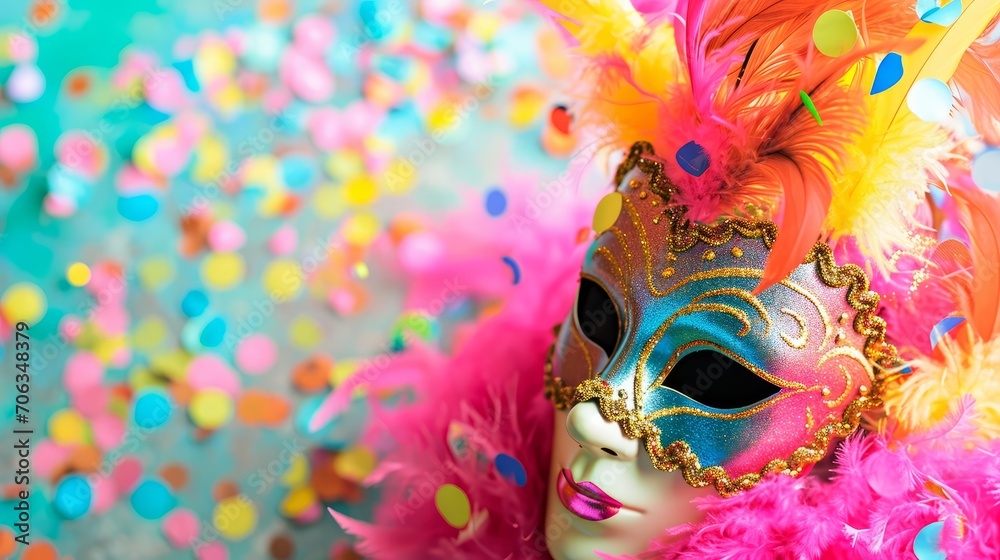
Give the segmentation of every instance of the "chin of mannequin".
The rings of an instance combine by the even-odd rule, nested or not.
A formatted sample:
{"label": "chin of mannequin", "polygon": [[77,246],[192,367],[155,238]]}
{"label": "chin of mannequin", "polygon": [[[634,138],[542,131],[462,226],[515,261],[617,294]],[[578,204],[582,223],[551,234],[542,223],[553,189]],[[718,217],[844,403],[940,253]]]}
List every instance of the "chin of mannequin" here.
{"label": "chin of mannequin", "polygon": [[556,410],[552,461],[548,490],[545,536],[549,551],[556,560],[593,559],[597,551],[610,554],[633,554],[645,550],[649,542],[670,527],[700,520],[700,515],[689,501],[714,491],[710,488],[695,489],[688,485],[678,471],[667,473],[654,468],[640,441],[626,438],[618,424],[605,420],[594,401],[576,404],[569,412]]}

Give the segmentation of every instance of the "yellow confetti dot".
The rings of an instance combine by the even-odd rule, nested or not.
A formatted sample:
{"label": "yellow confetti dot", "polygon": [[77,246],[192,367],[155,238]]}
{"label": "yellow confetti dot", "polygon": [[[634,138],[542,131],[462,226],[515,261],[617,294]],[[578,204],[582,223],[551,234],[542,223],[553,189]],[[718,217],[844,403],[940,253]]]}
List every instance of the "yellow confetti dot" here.
{"label": "yellow confetti dot", "polygon": [[342,227],[342,233],[346,241],[354,245],[362,247],[368,246],[374,239],[378,233],[380,226],[378,218],[371,214],[367,213],[360,213],[352,216],[345,221]]}
{"label": "yellow confetti dot", "polygon": [[850,51],[857,41],[858,35],[857,27],[850,13],[840,10],[828,10],[817,19],[813,29],[813,40],[818,50],[826,56],[837,57]]}
{"label": "yellow confetti dot", "polygon": [[169,284],[174,280],[175,274],[175,269],[172,262],[168,257],[162,256],[152,256],[142,261],[139,266],[138,273],[139,279],[144,289],[149,292],[155,292]]}
{"label": "yellow confetti dot", "polygon": [[364,279],[368,278],[369,274],[369,269],[367,265],[362,262],[354,264],[353,271],[356,277],[360,279]]}
{"label": "yellow confetti dot", "polygon": [[221,500],[216,506],[213,513],[213,524],[222,536],[230,540],[240,540],[251,534],[257,523],[257,513],[252,501],[245,496],[240,495]]}
{"label": "yellow confetti dot", "polygon": [[198,183],[208,183],[222,175],[228,160],[228,152],[225,140],[213,133],[204,137],[194,151],[195,157],[191,172],[192,179]]}
{"label": "yellow confetti dot", "polygon": [[15,324],[22,321],[29,324],[34,324],[42,318],[47,310],[47,299],[41,289],[33,283],[23,282],[9,286],[0,299],[0,309],[9,324]]}
{"label": "yellow confetti dot", "polygon": [[468,28],[471,33],[482,41],[488,43],[492,41],[502,24],[502,20],[492,12],[479,11],[474,13],[468,24]]}
{"label": "yellow confetti dot", "polygon": [[345,205],[341,195],[341,189],[328,185],[317,188],[313,200],[312,208],[318,217],[325,218],[334,218],[340,215],[345,209]]}
{"label": "yellow confetti dot", "polygon": [[280,476],[280,482],[287,487],[297,487],[304,484],[308,481],[310,473],[309,462],[303,453],[297,453],[292,456],[291,462],[287,470]]}
{"label": "yellow confetti dot", "polygon": [[279,165],[278,161],[274,156],[268,155],[260,155],[246,159],[241,167],[242,171],[241,178],[244,184],[262,187],[278,188],[279,184]]}
{"label": "yellow confetti dot", "polygon": [[284,498],[279,506],[279,510],[283,516],[290,518],[298,517],[317,501],[317,497],[315,491],[309,486],[303,486],[292,490]]}
{"label": "yellow confetti dot", "polygon": [[522,128],[527,126],[535,119],[539,116],[546,101],[546,97],[541,91],[527,88],[523,88],[514,93],[508,116],[508,119],[511,125],[518,128]]}
{"label": "yellow confetti dot", "polygon": [[340,360],[335,363],[331,371],[330,378],[331,385],[334,387],[338,386],[354,374],[358,369],[357,361],[352,360]]}
{"label": "yellow confetti dot", "polygon": [[68,267],[66,274],[67,281],[73,286],[78,287],[85,286],[89,281],[91,277],[91,272],[89,268],[85,263],[77,262]]}
{"label": "yellow confetti dot", "polygon": [[602,198],[598,204],[593,217],[592,225],[595,233],[600,234],[612,226],[618,218],[623,205],[623,199],[621,194],[617,192],[612,192]]}
{"label": "yellow confetti dot", "polygon": [[159,354],[155,356],[151,359],[150,366],[155,371],[176,381],[185,379],[187,370],[192,359],[191,355],[182,350],[175,350],[171,352]]}
{"label": "yellow confetti dot", "polygon": [[460,529],[466,526],[471,515],[471,506],[467,495],[462,489],[452,484],[445,484],[437,489],[435,496],[435,504],[439,512],[448,524],[456,528]]}
{"label": "yellow confetti dot", "polygon": [[426,125],[429,131],[433,134],[450,132],[457,124],[456,110],[452,103],[445,101],[432,109],[428,112]]}
{"label": "yellow confetti dot", "polygon": [[264,272],[262,280],[266,291],[275,301],[280,302],[286,301],[298,295],[303,287],[303,273],[299,265],[296,261],[288,259],[278,259],[269,263]]}
{"label": "yellow confetti dot", "polygon": [[149,316],[142,321],[132,333],[132,344],[139,350],[148,352],[158,347],[163,341],[167,335],[168,331],[168,327],[160,317],[156,316]]}
{"label": "yellow confetti dot", "polygon": [[116,336],[114,337],[102,337],[97,340],[93,347],[92,351],[99,360],[106,364],[113,362],[119,353],[127,350],[128,346],[126,337],[122,336]]}
{"label": "yellow confetti dot", "polygon": [[301,315],[293,321],[290,327],[290,338],[293,345],[301,349],[309,349],[320,343],[322,339],[322,332],[316,322],[306,315]]}
{"label": "yellow confetti dot", "polygon": [[378,188],[375,182],[369,175],[365,174],[356,177],[347,181],[344,187],[343,197],[346,203],[353,206],[365,206],[374,202],[378,197]]}
{"label": "yellow confetti dot", "polygon": [[356,150],[338,150],[332,154],[327,158],[325,167],[326,171],[330,177],[338,180],[345,181],[363,173],[366,168],[362,154]]}
{"label": "yellow confetti dot", "polygon": [[162,381],[155,376],[153,374],[150,370],[144,367],[136,367],[130,371],[128,378],[129,386],[135,391],[150,387],[158,387],[162,385]]}
{"label": "yellow confetti dot", "polygon": [[417,173],[416,167],[408,161],[400,158],[391,162],[381,177],[381,185],[389,194],[396,195],[404,194],[410,191],[416,183]]}
{"label": "yellow confetti dot", "polygon": [[196,54],[194,60],[194,69],[201,83],[208,83],[219,77],[231,75],[236,67],[236,61],[232,51],[224,40],[220,38],[209,38],[202,42],[201,47]]}
{"label": "yellow confetti dot", "polygon": [[376,465],[376,457],[368,448],[361,446],[357,446],[339,453],[334,459],[334,470],[343,478],[350,481],[358,483],[362,482],[374,469]]}
{"label": "yellow confetti dot", "polygon": [[232,418],[234,411],[233,400],[227,393],[218,389],[205,389],[195,394],[192,398],[189,408],[189,413],[194,424],[200,427],[208,429],[215,429],[224,425]]}
{"label": "yellow confetti dot", "polygon": [[221,291],[233,288],[244,278],[245,270],[245,264],[241,255],[234,253],[212,253],[206,257],[201,266],[201,276],[202,280],[208,288]]}
{"label": "yellow confetti dot", "polygon": [[85,420],[79,413],[74,410],[68,409],[62,409],[50,416],[48,422],[48,433],[51,440],[57,444],[66,445],[84,445],[90,443],[90,434],[89,429]]}

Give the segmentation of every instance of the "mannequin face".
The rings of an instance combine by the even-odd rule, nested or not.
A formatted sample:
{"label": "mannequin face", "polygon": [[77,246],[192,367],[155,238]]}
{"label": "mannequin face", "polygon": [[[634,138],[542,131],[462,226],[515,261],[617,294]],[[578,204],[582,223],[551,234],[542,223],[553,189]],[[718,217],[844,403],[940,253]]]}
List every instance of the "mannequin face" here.
{"label": "mannequin face", "polygon": [[595,401],[576,404],[569,412],[556,410],[553,451],[547,503],[546,536],[550,553],[558,560],[593,559],[595,551],[611,554],[632,554],[644,550],[651,539],[661,536],[665,528],[699,520],[701,516],[690,503],[691,499],[713,493],[709,488],[696,489],[685,483],[679,472],[665,473],[656,469],[638,440],[626,438],[618,424],[603,419]]}

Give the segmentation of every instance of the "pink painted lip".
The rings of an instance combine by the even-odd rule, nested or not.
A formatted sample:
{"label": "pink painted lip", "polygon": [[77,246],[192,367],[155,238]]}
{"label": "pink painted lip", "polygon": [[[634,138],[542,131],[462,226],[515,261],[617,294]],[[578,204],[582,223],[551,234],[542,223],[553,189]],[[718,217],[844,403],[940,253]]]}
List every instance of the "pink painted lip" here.
{"label": "pink painted lip", "polygon": [[594,521],[600,521],[605,520],[617,514],[622,507],[621,503],[610,496],[593,483],[588,481],[576,482],[569,469],[565,468],[560,471],[557,480],[557,490],[561,502],[567,510],[583,519]]}

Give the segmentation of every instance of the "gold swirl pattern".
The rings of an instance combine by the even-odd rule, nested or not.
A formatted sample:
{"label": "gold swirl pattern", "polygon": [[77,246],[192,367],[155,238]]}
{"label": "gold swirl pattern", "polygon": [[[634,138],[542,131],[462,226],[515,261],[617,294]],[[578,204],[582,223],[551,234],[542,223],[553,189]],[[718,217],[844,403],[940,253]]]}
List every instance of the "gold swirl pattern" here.
{"label": "gold swirl pattern", "polygon": [[[623,390],[617,396],[613,387],[604,379],[590,378],[574,388],[565,386],[560,379],[552,375],[552,347],[546,369],[546,394],[558,408],[567,408],[577,402],[596,399],[601,412],[608,420],[618,422],[628,438],[642,439],[654,465],[664,471],[680,469],[686,481],[695,488],[713,485],[723,497],[754,487],[765,474],[779,472],[794,476],[825,455],[832,438],[848,436],[857,429],[864,412],[881,406],[885,386],[899,376],[891,371],[898,363],[896,349],[885,340],[885,321],[876,315],[880,296],[869,290],[869,280],[860,268],[852,264],[837,266],[830,249],[825,243],[816,243],[803,261],[803,265],[815,265],[816,274],[823,284],[832,288],[845,288],[846,301],[855,311],[852,326],[864,339],[863,351],[849,346],[835,346],[820,359],[820,365],[835,357],[846,357],[861,363],[873,383],[868,390],[862,389],[844,407],[840,419],[830,414],[812,434],[812,439],[794,450],[788,457],[770,460],[758,471],[731,477],[722,466],[702,467],[699,459],[686,441],[675,441],[665,446],[660,443],[660,431],[652,420],[669,413],[661,410],[658,416],[646,415],[637,407],[629,408],[629,397]],[[729,219],[713,225],[693,224],[684,219],[683,209],[669,202],[674,189],[649,143],[641,142],[634,145],[616,173],[616,181],[620,185],[634,168],[645,174],[651,191],[663,198],[665,208],[653,223],[665,222],[667,249],[673,253],[687,251],[701,242],[713,247],[723,245],[738,235],[745,239],[760,239],[767,249],[772,249],[778,230],[772,222],[761,220]],[[697,272],[661,291],[654,282],[652,253],[640,217],[629,199],[625,198],[623,208],[639,235],[645,266],[646,282],[652,295],[662,297],[684,285],[720,274],[741,278],[761,278],[761,271],[750,268],[722,268]],[[684,307],[685,312],[712,311],[726,313],[737,318],[749,333],[750,314],[731,306],[704,303],[700,301]],[[810,300],[821,315],[826,331],[819,347],[825,347],[832,335],[833,328],[821,302],[805,288],[786,279],[782,284]],[[804,318],[794,316],[802,331],[799,337],[785,339],[792,345],[809,341]],[[787,390],[759,406],[805,391],[822,390],[818,387],[802,387]],[[613,231],[626,253],[626,274],[631,275],[629,262],[633,258],[621,231]],[[851,395],[852,381],[845,376],[846,391],[835,402],[842,402]],[[652,349],[648,340],[642,350],[641,363],[644,368]],[[816,424],[811,409],[806,409],[807,433]],[[701,414],[706,411],[683,410],[679,408],[669,414]],[[641,383],[637,383],[634,403],[641,402]],[[661,337],[666,329],[661,325],[656,334]],[[675,364],[680,353],[670,359]],[[622,287],[628,289],[630,282],[625,281]]]}
{"label": "gold swirl pattern", "polygon": [[782,308],[781,312],[793,318],[798,323],[800,331],[799,335],[795,337],[791,337],[785,333],[779,333],[788,346],[794,349],[804,349],[808,343],[808,331],[805,318],[800,314],[793,310],[786,308]]}

